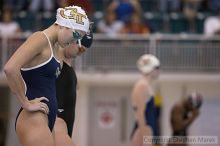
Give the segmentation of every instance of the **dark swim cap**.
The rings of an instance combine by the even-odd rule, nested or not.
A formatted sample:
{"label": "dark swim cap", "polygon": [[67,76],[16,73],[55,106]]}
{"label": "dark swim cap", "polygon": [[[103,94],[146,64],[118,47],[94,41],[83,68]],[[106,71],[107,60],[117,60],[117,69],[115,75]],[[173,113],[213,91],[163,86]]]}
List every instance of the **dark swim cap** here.
{"label": "dark swim cap", "polygon": [[[87,48],[90,48],[93,42],[93,34],[91,31],[90,33],[86,33],[81,40],[81,45],[82,45]],[[78,43],[78,42],[77,41],[77,43]]]}

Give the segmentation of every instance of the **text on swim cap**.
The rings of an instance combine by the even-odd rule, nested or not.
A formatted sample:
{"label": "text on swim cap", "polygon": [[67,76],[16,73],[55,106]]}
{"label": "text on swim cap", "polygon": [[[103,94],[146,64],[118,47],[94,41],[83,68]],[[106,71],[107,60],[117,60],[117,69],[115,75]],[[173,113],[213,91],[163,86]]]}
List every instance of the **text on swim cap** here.
{"label": "text on swim cap", "polygon": [[[83,18],[87,19],[87,16],[83,14],[79,13],[78,13],[76,8],[64,8],[66,9],[62,9],[60,12],[60,14],[63,18],[68,19],[72,19],[76,21],[76,23],[84,25]],[[64,11],[68,11],[69,9],[70,13],[70,16],[67,16],[64,12]]]}
{"label": "text on swim cap", "polygon": [[148,59],[144,58],[143,63],[143,65],[146,65],[150,64],[151,60],[148,58],[146,58]]}

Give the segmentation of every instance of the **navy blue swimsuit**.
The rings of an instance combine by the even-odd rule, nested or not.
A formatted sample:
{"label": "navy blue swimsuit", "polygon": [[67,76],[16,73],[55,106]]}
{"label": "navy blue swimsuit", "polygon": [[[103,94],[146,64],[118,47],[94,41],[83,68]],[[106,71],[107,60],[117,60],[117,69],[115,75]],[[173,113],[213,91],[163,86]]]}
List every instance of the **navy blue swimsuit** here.
{"label": "navy blue swimsuit", "polygon": [[[54,57],[53,52],[52,52],[51,56],[47,61],[39,65],[29,68],[22,68],[21,70],[21,74],[24,80],[26,87],[26,95],[30,101],[31,100],[41,97],[46,97],[49,101],[50,102],[45,101],[49,108],[48,121],[48,125],[51,131],[52,131],[56,119],[57,109],[56,90],[55,81],[58,76],[60,72],[60,64],[58,60]],[[51,50],[51,51],[53,51],[48,37],[46,36],[48,40]],[[17,118],[22,110],[22,107],[17,116]]]}
{"label": "navy blue swimsuit", "polygon": [[[158,136],[157,118],[156,112],[156,108],[154,102],[154,98],[152,95],[149,100],[146,102],[145,117],[145,124],[146,124],[151,127],[153,132],[153,136]],[[132,136],[131,134],[132,137],[135,131],[138,127],[138,123],[136,121],[134,127],[134,128],[132,132]]]}

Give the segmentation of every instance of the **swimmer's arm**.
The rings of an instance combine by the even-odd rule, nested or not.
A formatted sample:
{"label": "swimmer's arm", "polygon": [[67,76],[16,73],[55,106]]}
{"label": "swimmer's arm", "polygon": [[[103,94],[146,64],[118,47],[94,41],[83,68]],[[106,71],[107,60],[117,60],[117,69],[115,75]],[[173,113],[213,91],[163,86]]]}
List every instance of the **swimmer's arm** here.
{"label": "swimmer's arm", "polygon": [[190,116],[188,119],[184,119],[182,118],[183,112],[183,110],[182,109],[178,107],[174,107],[172,117],[173,115],[173,125],[174,131],[184,130],[185,129],[193,122],[195,118],[194,116]]}
{"label": "swimmer's arm", "polygon": [[38,35],[40,34],[36,33],[35,33],[26,40],[16,51],[8,61],[4,67],[4,71],[6,75],[7,81],[8,79],[8,84],[11,90],[16,96],[20,102],[23,108],[24,107],[25,107],[28,101],[27,97],[25,95],[25,87],[21,74],[20,70],[23,66],[27,64],[38,54],[42,51],[40,46],[39,48],[39,42],[41,42]]}
{"label": "swimmer's arm", "polygon": [[[147,95],[146,91],[146,87],[143,85],[136,85],[136,89],[134,89],[132,96],[133,94],[133,107],[137,108],[135,112],[138,124],[139,127],[141,131],[147,126],[145,120],[145,114],[146,102],[145,100]],[[142,133],[144,133],[143,131]]]}
{"label": "swimmer's arm", "polygon": [[196,109],[193,109],[189,117],[187,117],[189,118],[184,120],[184,125],[186,129],[195,119],[196,119],[199,114],[199,109],[195,108]]}
{"label": "swimmer's arm", "polygon": [[137,100],[137,104],[138,104],[136,112],[137,112],[137,121],[140,128],[142,129],[146,126],[145,119],[145,112],[144,114],[145,110],[145,102],[144,102],[141,100]]}

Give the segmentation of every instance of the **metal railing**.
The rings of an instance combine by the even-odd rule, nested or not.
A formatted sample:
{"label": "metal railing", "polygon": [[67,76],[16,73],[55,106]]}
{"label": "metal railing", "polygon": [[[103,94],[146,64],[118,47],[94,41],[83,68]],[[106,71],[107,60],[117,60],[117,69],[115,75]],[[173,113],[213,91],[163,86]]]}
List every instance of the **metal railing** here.
{"label": "metal railing", "polygon": [[[80,57],[76,61],[76,67],[77,71],[92,72],[90,71],[99,72],[125,72],[129,71],[134,72],[136,71],[136,61],[142,54],[146,53],[150,53],[156,55],[160,59],[161,63],[161,67],[162,71],[171,72],[214,72],[216,73],[220,71],[220,37],[212,37],[212,38],[200,35],[188,35],[184,34],[174,35],[164,35],[160,34],[148,35],[119,35],[113,38],[102,34],[94,34],[94,41],[92,47],[85,53]],[[2,67],[7,60],[18,47],[23,43],[27,36],[19,36],[21,37],[8,38],[4,38],[0,39],[0,70]]]}

